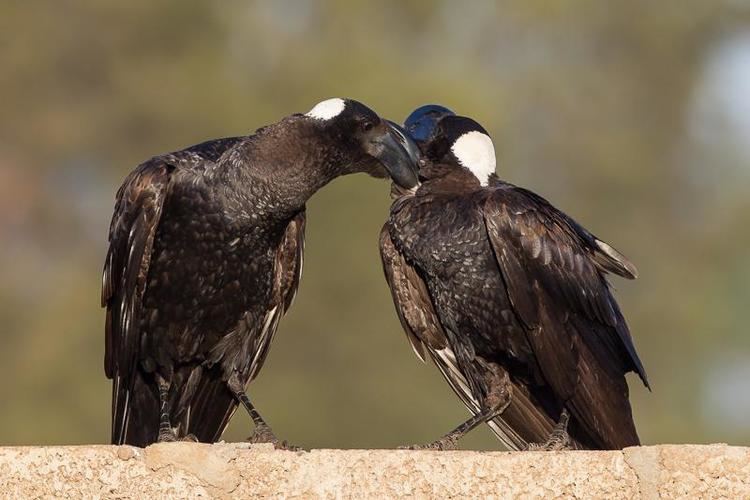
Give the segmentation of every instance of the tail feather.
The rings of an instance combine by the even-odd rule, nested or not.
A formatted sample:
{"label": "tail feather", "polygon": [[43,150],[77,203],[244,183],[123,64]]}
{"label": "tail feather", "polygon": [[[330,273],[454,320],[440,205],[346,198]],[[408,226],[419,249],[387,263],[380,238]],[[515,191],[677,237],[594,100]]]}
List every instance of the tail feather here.
{"label": "tail feather", "polygon": [[530,400],[529,395],[526,389],[522,384],[514,383],[511,403],[500,418],[494,419],[497,425],[501,419],[504,425],[512,429],[522,439],[523,447],[514,449],[524,449],[530,444],[543,442],[548,438],[554,427],[554,422],[536,405]]}
{"label": "tail feather", "polygon": [[220,439],[237,407],[237,401],[222,378],[218,368],[214,370],[205,370],[199,383],[190,406],[189,417],[187,424],[187,432],[193,435],[201,442],[213,443]]}
{"label": "tail feather", "polygon": [[581,377],[582,381],[578,386],[574,395],[567,403],[578,423],[583,434],[588,435],[590,441],[596,443],[597,449],[621,449],[626,447],[641,445],[635,426],[630,405],[628,385],[624,374],[601,366],[597,368],[589,350],[582,348]]}
{"label": "tail feather", "polygon": [[158,436],[159,416],[159,408],[158,395],[154,384],[151,384],[145,379],[146,375],[140,370],[134,370],[133,385],[129,388],[119,386],[117,377],[113,381],[113,391],[117,397],[113,398],[117,407],[113,409],[113,422],[111,444],[126,444],[134,446],[144,447],[155,442]]}
{"label": "tail feather", "polygon": [[[538,390],[529,391],[526,385],[514,382],[511,403],[501,416],[488,423],[490,427],[510,450],[526,450],[529,444],[540,444],[546,442],[557,423],[550,415],[560,413],[562,409],[557,407],[554,411],[542,402],[549,399]],[[585,437],[569,428],[570,444],[573,449],[593,449],[592,443],[586,441]],[[513,446],[509,445],[507,438],[510,435]],[[504,440],[501,436],[507,437]]]}

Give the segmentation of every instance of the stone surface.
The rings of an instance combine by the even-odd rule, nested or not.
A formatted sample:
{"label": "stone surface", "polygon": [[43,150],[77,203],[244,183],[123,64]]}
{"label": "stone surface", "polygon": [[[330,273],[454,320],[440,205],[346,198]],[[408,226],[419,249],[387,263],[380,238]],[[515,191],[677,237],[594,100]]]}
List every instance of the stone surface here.
{"label": "stone surface", "polygon": [[622,451],[600,452],[447,452],[392,450],[314,450],[310,452],[276,451],[269,445],[225,444],[212,445],[180,442],[154,445],[144,449],[122,446],[14,447],[0,448],[0,490],[3,498],[63,497],[74,498],[231,498],[385,498],[404,497],[429,498],[750,498],[750,448],[721,445],[671,445],[631,448]]}

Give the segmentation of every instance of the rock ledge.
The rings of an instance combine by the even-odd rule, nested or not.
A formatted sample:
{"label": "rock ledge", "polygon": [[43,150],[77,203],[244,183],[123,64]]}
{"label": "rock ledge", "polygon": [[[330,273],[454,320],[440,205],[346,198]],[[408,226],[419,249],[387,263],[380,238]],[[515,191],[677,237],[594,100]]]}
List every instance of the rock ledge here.
{"label": "rock ledge", "polygon": [[662,445],[603,452],[448,452],[381,450],[314,450],[310,452],[277,451],[268,445],[227,444],[165,443],[142,449],[125,446],[0,447],[0,490],[5,498],[54,497],[94,498],[163,497],[192,498],[196,497],[239,498],[276,497],[329,498],[458,497],[468,498],[491,497],[507,498],[554,497],[581,498],[750,498],[750,448],[721,445]]}

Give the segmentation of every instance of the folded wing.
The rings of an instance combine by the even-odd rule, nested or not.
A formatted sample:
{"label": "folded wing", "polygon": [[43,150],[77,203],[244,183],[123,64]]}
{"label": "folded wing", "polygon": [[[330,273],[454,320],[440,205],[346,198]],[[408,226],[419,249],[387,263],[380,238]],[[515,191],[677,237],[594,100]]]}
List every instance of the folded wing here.
{"label": "folded wing", "polygon": [[613,248],[599,240],[537,195],[511,185],[504,185],[494,190],[483,203],[486,228],[515,313],[524,326],[544,377],[557,396],[566,403],[592,444],[598,447],[618,448],[639,443],[632,419],[625,373],[634,370],[648,386],[646,375],[636,351],[628,328],[604,276],[608,271],[630,278],[636,276],[635,268]]}
{"label": "folded wing", "polygon": [[[136,419],[151,422],[157,419],[158,404],[154,392],[147,387],[137,367],[138,355],[141,339],[141,313],[154,242],[166,200],[169,195],[175,170],[186,167],[201,169],[218,158],[230,147],[242,138],[226,138],[206,142],[178,152],[155,157],[138,166],[125,180],[117,193],[114,212],[109,231],[109,246],[103,271],[101,305],[106,308],[104,369],[107,377],[113,379],[112,418],[112,442],[118,444],[125,441],[131,414],[135,407]],[[131,433],[144,435],[132,435],[129,442],[147,442],[151,438],[142,433],[155,433],[153,426],[132,425]]]}
{"label": "folded wing", "polygon": [[102,306],[106,308],[105,339],[105,374],[113,380],[112,421],[112,443],[122,443],[126,431],[140,339],[140,314],[154,239],[165,199],[168,195],[171,173],[175,167],[156,157],[143,164],[128,176],[118,193],[109,235],[109,248],[104,266],[102,290]]}

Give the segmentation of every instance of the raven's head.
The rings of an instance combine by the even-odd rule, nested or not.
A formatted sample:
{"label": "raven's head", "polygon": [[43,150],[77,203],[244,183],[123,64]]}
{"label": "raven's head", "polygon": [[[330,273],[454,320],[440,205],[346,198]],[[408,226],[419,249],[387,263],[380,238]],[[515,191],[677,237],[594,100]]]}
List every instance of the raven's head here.
{"label": "raven's head", "polygon": [[468,170],[479,180],[481,185],[487,185],[491,175],[495,173],[496,161],[494,146],[489,134],[481,125],[471,118],[456,115],[453,111],[441,105],[429,104],[415,109],[404,122],[404,128],[409,135],[419,146],[422,162],[437,163],[460,166]]}
{"label": "raven's head", "polygon": [[304,116],[313,121],[317,130],[331,139],[340,153],[341,174],[365,172],[375,176],[389,175],[396,184],[408,189],[417,184],[417,157],[415,152],[408,150],[406,139],[400,131],[387,121],[381,118],[372,110],[360,102],[350,99],[332,98],[319,103]]}

